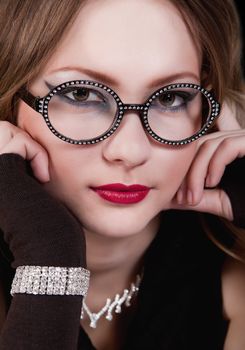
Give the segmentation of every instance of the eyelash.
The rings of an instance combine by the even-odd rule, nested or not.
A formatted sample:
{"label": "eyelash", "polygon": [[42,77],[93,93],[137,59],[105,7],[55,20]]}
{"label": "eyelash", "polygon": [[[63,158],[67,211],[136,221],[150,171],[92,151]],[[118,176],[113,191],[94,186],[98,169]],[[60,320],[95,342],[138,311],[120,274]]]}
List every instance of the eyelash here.
{"label": "eyelash", "polygon": [[[89,93],[89,97],[91,93],[92,93],[96,95],[100,98],[101,98],[101,102],[97,101],[89,102],[82,102],[76,101],[65,95],[69,94],[77,90],[73,87],[68,88],[62,91],[62,94],[58,94],[57,96],[73,106],[78,108],[82,106],[88,108],[97,104],[97,107],[102,109],[106,109],[109,107],[106,104],[108,101],[95,90],[93,89],[85,88]],[[196,94],[179,91],[171,92],[171,91],[168,93],[174,95],[174,98],[179,97],[183,99],[183,104],[182,102],[179,106],[165,107],[157,105],[156,102],[159,101],[159,98],[155,99],[151,106],[163,111],[169,111],[173,113],[177,113],[177,112],[185,109],[189,102],[190,101],[196,96]],[[53,88],[50,85],[49,88]]]}
{"label": "eyelash", "polygon": [[[197,94],[192,94],[184,92],[179,91],[174,93],[174,97],[176,98],[177,97],[175,96],[180,97],[183,99],[183,103],[178,106],[168,107],[159,106],[159,108],[156,104],[156,108],[158,108],[163,111],[170,111],[174,113],[175,113],[184,109],[185,109],[189,102],[193,100],[196,95]],[[154,103],[150,106],[154,106],[155,105]],[[159,101],[159,99],[154,100],[157,101]]]}
{"label": "eyelash", "polygon": [[66,100],[69,104],[73,105],[76,107],[82,106],[89,107],[89,105],[93,105],[96,103],[101,105],[103,102],[104,106],[102,107],[105,107],[105,103],[106,103],[105,99],[94,90],[92,89],[86,89],[89,90],[89,95],[92,93],[96,95],[102,99],[101,102],[97,101],[89,102],[81,102],[74,100],[66,95],[75,91],[73,87],[72,89],[64,90],[63,89],[62,94],[57,95],[62,99]]}

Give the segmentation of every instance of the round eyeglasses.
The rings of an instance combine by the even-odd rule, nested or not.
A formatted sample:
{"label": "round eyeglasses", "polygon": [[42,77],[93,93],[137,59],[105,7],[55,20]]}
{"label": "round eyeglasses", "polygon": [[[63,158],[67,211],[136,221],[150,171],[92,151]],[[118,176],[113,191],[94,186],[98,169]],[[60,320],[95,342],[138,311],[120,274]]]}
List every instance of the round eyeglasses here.
{"label": "round eyeglasses", "polygon": [[210,92],[199,85],[191,83],[176,83],[162,87],[149,96],[143,104],[124,104],[119,97],[111,88],[98,82],[87,80],[77,80],[66,82],[52,88],[48,94],[42,98],[34,96],[23,87],[18,93],[19,97],[31,107],[42,115],[48,127],[54,135],[63,141],[77,145],[95,144],[104,140],[113,134],[119,126],[125,113],[132,110],[138,112],[143,127],[148,134],[159,143],[171,145],[184,145],[194,141],[207,133],[220,113],[220,105],[214,98]]}

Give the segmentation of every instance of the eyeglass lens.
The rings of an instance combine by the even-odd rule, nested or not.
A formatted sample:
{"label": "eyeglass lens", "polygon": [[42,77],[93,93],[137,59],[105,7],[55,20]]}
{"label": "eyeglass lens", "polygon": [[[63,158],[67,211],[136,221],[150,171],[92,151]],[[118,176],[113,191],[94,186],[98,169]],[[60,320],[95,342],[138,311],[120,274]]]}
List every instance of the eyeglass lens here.
{"label": "eyeglass lens", "polygon": [[[118,108],[117,102],[111,94],[103,88],[95,86],[86,86],[77,84],[74,86],[69,86],[53,95],[48,105],[48,113],[50,122],[55,129],[61,134],[69,138],[77,140],[87,140],[98,137],[108,131],[114,124],[117,118]],[[195,88],[185,87],[182,87],[159,93],[150,103],[148,111],[148,123],[150,127],[159,137],[169,140],[178,140],[190,137],[200,130],[206,122],[210,114],[210,104],[205,95]]]}

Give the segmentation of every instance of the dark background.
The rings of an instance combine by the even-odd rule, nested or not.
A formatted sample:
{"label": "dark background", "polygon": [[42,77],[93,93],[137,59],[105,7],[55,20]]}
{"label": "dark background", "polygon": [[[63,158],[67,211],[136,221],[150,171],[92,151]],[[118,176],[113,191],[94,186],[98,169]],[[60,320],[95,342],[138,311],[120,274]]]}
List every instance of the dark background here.
{"label": "dark background", "polygon": [[245,2],[244,0],[235,0],[235,2],[237,6],[239,14],[242,20],[244,26],[245,16],[245,11],[243,8],[242,10],[242,5],[244,8]]}

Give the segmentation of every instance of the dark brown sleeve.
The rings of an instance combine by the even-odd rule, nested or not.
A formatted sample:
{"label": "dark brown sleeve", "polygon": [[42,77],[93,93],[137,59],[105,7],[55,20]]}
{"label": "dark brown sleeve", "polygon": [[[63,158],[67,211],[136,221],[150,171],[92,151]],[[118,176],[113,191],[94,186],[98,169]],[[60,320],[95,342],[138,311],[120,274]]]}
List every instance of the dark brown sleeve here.
{"label": "dark brown sleeve", "polygon": [[237,227],[245,228],[245,157],[241,158],[238,158],[231,163],[227,166],[223,176],[219,185],[228,195],[230,199],[233,211],[234,218],[233,222]]}
{"label": "dark brown sleeve", "polygon": [[[77,266],[86,267],[85,256],[85,241],[80,226],[64,208],[46,193],[38,183],[25,172],[26,163],[19,155],[0,155],[0,226],[3,231],[4,238],[13,254],[13,260],[10,265],[14,268],[20,265],[63,266]],[[14,294],[0,337],[0,350],[76,350],[77,346],[80,327],[80,316],[83,296],[59,295],[33,295],[32,294]]]}
{"label": "dark brown sleeve", "polygon": [[82,297],[78,296],[51,296],[19,294],[14,296],[4,325],[1,333],[0,342],[0,350],[60,350],[76,350],[78,341],[80,322],[80,312],[82,304]]}

